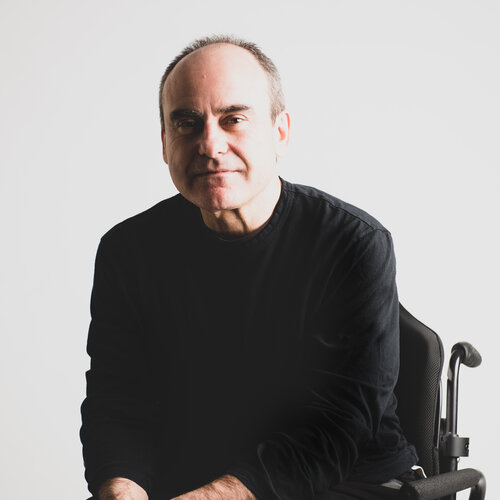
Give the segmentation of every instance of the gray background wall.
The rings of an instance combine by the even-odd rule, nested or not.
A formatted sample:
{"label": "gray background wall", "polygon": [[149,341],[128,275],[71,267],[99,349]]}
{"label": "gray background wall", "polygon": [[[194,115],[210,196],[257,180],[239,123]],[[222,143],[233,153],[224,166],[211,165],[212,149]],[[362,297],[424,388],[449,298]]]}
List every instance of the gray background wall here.
{"label": "gray background wall", "polygon": [[260,43],[281,69],[292,125],[292,141],[288,156],[278,164],[281,175],[291,181],[314,185],[368,210],[393,232],[398,260],[398,281],[401,300],[415,315],[441,333],[447,352],[456,341],[470,339],[482,352],[484,361],[480,369],[462,369],[460,433],[472,436],[471,458],[462,460],[462,466],[478,466],[489,478],[489,499],[500,496],[495,474],[498,409],[498,385],[498,254],[500,94],[500,4],[495,1],[311,1],[307,2],[237,1],[186,2],[113,0],[61,1],[2,0],[0,4],[0,206],[1,222],[0,299],[1,474],[3,499],[87,498],[78,433],[80,423],[79,406],[84,396],[84,373],[88,366],[85,350],[94,255],[100,236],[112,225],[175,193],[161,156],[156,87],[165,65],[191,39],[215,32],[233,33]]}

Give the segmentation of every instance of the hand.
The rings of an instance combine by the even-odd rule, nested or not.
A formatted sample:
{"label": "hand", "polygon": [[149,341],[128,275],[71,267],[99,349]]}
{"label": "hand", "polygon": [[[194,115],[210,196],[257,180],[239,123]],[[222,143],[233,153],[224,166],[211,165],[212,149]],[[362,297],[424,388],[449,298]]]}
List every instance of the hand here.
{"label": "hand", "polygon": [[176,497],[171,500],[257,500],[250,490],[234,476],[230,475],[225,475],[202,487]]}
{"label": "hand", "polygon": [[148,500],[148,495],[144,489],[132,480],[125,478],[118,477],[109,479],[103,483],[99,489],[98,496],[98,500]]}

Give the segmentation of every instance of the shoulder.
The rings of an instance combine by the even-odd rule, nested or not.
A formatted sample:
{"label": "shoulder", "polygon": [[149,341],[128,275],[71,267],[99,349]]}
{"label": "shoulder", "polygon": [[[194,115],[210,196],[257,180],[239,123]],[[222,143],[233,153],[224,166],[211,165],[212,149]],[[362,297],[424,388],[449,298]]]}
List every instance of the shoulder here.
{"label": "shoulder", "polygon": [[322,231],[331,232],[345,231],[352,237],[356,236],[361,237],[366,234],[385,233],[390,235],[389,231],[374,217],[364,210],[319,189],[312,187],[283,181],[283,189],[291,200],[292,214],[298,218],[302,218],[310,224],[317,225]]}
{"label": "shoulder", "polygon": [[185,219],[193,214],[192,205],[179,194],[170,198],[163,200],[151,207],[139,213],[120,222],[108,230],[101,238],[101,244],[111,245],[109,246],[118,245],[140,243],[144,244],[151,243],[155,239],[165,239],[179,231],[185,224]]}

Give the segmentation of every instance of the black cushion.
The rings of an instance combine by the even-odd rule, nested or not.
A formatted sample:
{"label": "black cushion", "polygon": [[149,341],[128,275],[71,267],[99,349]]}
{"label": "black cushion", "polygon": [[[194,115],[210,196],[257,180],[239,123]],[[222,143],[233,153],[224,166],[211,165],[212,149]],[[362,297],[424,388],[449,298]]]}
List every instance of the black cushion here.
{"label": "black cushion", "polygon": [[439,462],[438,449],[440,409],[440,383],[444,357],[442,342],[436,333],[412,316],[404,307],[400,304],[400,372],[395,392],[398,399],[398,408],[397,412],[404,432],[408,440],[416,447],[419,458],[419,463],[429,477],[439,473]]}

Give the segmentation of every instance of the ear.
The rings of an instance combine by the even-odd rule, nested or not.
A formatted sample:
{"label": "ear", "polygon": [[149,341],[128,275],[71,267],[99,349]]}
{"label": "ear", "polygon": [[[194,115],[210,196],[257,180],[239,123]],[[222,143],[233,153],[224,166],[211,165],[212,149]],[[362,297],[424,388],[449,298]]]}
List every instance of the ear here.
{"label": "ear", "polygon": [[277,157],[284,156],[287,150],[289,141],[290,127],[290,116],[288,112],[284,109],[277,117],[275,122],[276,136],[276,149]]}
{"label": "ear", "polygon": [[168,159],[166,149],[166,142],[165,131],[163,127],[162,127],[161,131],[162,149],[163,154],[163,158],[166,164],[168,164]]}

